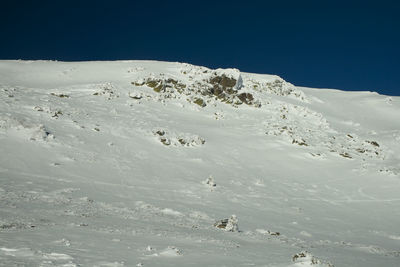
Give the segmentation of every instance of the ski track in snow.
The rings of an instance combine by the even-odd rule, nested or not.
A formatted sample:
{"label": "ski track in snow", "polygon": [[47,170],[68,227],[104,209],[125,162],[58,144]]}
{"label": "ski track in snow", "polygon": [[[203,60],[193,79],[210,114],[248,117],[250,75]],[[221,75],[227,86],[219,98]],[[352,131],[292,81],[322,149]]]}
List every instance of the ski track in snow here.
{"label": "ski track in snow", "polygon": [[[396,119],[400,114],[400,99],[365,92],[349,93],[296,87],[276,76],[242,73],[236,69],[214,70],[187,64],[143,61],[65,63],[56,62],[0,61],[0,147],[3,155],[0,159],[0,266],[340,266],[398,266],[400,258],[399,208],[400,172],[400,124]],[[239,220],[239,231],[228,232],[213,226],[215,222],[228,218],[235,213]]]}

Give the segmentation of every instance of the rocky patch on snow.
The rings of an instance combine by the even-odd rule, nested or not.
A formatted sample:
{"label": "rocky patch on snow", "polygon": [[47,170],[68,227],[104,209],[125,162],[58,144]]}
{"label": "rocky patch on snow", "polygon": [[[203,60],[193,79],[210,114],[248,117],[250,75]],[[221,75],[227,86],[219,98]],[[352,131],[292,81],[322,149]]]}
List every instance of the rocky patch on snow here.
{"label": "rocky patch on snow", "polygon": [[201,146],[205,144],[205,139],[197,135],[190,134],[186,133],[178,133],[170,132],[162,129],[158,129],[153,131],[153,135],[157,137],[157,138],[163,145],[168,146],[173,146],[194,147]]}
{"label": "rocky patch on snow", "polygon": [[329,262],[328,262],[321,260],[314,256],[310,253],[306,251],[304,251],[293,255],[292,260],[296,264],[292,265],[293,267],[298,266],[313,266],[330,267],[334,267],[334,265]]}
{"label": "rocky patch on snow", "polygon": [[185,99],[190,102],[199,105],[200,107],[204,107],[211,103],[218,101],[236,106],[243,104],[260,107],[260,103],[253,96],[251,92],[241,90],[243,86],[243,81],[239,71],[235,69],[219,69],[215,70],[204,70],[200,76],[189,76],[189,80],[178,80],[171,77],[167,76],[162,73],[158,75],[152,75],[148,77],[142,78],[136,81],[132,82],[132,85],[139,87],[145,86],[158,93],[159,100],[174,99]]}
{"label": "rocky patch on snow", "polygon": [[96,92],[93,93],[94,96],[102,96],[106,98],[107,100],[111,100],[119,97],[119,93],[118,93],[116,88],[112,83],[108,82],[107,83],[99,84],[96,87]]}
{"label": "rocky patch on snow", "polygon": [[215,183],[214,178],[210,175],[204,182],[203,180],[203,184],[207,186],[212,190],[216,187],[217,184]]}
{"label": "rocky patch on snow", "polygon": [[230,218],[217,221],[214,225],[217,228],[222,229],[228,232],[237,232],[239,231],[238,226],[238,219],[236,215],[232,215]]}
{"label": "rocky patch on snow", "polygon": [[367,159],[385,160],[385,152],[378,142],[374,140],[366,140],[353,133],[344,133],[333,129],[323,115],[305,107],[285,103],[281,105],[269,107],[271,116],[265,121],[266,130],[265,134],[272,136],[276,136],[288,144],[296,145],[308,151],[311,156],[317,158],[324,158],[326,154],[332,153],[337,155],[346,159]]}

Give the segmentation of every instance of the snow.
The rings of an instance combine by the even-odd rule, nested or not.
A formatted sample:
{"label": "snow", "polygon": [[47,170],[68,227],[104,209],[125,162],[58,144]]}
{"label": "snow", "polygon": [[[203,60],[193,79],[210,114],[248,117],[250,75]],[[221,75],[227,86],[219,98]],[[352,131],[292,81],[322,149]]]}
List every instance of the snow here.
{"label": "snow", "polygon": [[[212,69],[188,64],[150,61],[75,62],[36,61],[0,61],[0,266],[367,266],[399,266],[400,254],[400,98],[369,92],[355,92],[297,87],[274,75],[243,73],[236,69]],[[232,219],[228,230],[214,226],[217,221]],[[229,78],[224,85],[211,82],[215,76]],[[216,95],[210,88],[222,89],[224,94]]]}

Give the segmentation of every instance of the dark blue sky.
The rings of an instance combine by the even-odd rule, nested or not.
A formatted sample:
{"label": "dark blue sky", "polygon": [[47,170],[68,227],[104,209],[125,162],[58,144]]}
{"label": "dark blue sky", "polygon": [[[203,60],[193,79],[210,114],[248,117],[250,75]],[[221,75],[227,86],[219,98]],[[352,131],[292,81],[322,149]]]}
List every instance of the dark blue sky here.
{"label": "dark blue sky", "polygon": [[134,1],[88,1],[60,0],[24,1],[2,1],[0,9],[0,59],[46,59],[72,61],[91,60],[148,59],[185,62],[211,67],[234,67],[247,72],[277,74],[293,84],[312,87],[335,88],[347,90],[368,90],[390,95],[400,95],[399,79],[400,75],[400,4],[395,1],[277,1]]}

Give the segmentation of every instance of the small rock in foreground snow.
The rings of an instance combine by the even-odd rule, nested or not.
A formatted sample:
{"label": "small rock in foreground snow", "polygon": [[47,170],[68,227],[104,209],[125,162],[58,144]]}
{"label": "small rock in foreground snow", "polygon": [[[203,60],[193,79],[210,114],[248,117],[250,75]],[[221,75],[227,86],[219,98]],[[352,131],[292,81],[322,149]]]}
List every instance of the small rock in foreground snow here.
{"label": "small rock in foreground snow", "polygon": [[206,186],[207,185],[212,188],[215,187],[216,187],[216,183],[215,183],[213,178],[210,174],[209,178],[208,178],[203,182]]}
{"label": "small rock in foreground snow", "polygon": [[223,229],[226,231],[233,232],[238,232],[238,220],[236,216],[237,215],[233,215],[228,219],[224,219],[219,221],[214,224],[214,226],[218,228]]}
{"label": "small rock in foreground snow", "polygon": [[315,257],[310,253],[306,251],[302,251],[302,252],[296,254],[292,257],[292,261],[296,263],[295,264],[291,266],[315,266],[334,267],[334,265],[329,262],[325,262]]}

